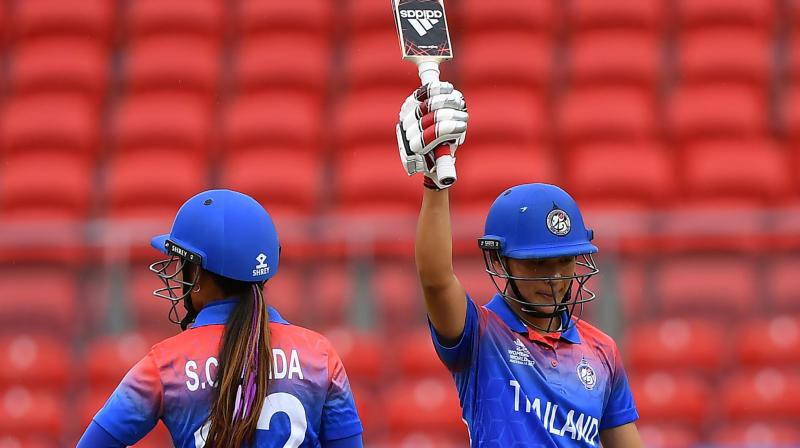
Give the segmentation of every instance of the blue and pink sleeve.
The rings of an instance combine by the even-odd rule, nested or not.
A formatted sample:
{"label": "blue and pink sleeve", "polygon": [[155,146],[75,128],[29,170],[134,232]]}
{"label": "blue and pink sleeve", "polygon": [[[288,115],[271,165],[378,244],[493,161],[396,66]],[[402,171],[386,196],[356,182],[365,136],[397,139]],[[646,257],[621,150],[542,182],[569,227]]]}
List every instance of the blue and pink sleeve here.
{"label": "blue and pink sleeve", "polygon": [[94,418],[95,422],[114,438],[132,446],[150,432],[155,426],[163,413],[163,388],[158,368],[151,352],[136,364],[127,374],[103,407]]}

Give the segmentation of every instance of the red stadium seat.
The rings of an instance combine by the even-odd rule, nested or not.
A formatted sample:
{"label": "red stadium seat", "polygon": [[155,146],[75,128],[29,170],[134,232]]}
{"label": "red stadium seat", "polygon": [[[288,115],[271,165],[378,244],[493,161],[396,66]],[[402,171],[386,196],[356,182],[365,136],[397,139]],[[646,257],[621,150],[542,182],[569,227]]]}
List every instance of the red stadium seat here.
{"label": "red stadium seat", "polygon": [[344,327],[336,327],[325,331],[324,335],[328,338],[340,357],[346,369],[350,381],[363,387],[379,384],[384,368],[384,364],[387,359],[380,339],[374,334],[362,332]]}
{"label": "red stadium seat", "polygon": [[667,425],[639,424],[637,421],[637,426],[641,437],[646,446],[652,448],[691,448],[697,445],[699,438],[696,433],[680,425]]}
{"label": "red stadium seat", "polygon": [[697,31],[681,35],[678,50],[678,67],[680,79],[690,83],[706,83],[740,81],[749,83],[767,90],[771,78],[773,49],[771,37],[751,30],[734,29],[726,29]]}
{"label": "red stadium seat", "polygon": [[797,274],[800,270],[800,258],[796,257],[782,257],[771,261],[767,266],[767,271],[765,284],[772,298],[772,302],[781,309],[792,310],[800,310],[800,278]]}
{"label": "red stadium seat", "polygon": [[[788,61],[787,61],[790,79],[795,86],[800,79],[800,32],[797,31],[793,31],[788,42]],[[789,3],[796,5],[797,11],[800,14],[800,2],[794,1]],[[800,15],[795,16],[800,18]]]}
{"label": "red stadium seat", "polygon": [[710,436],[710,441],[720,446],[774,447],[781,446],[795,446],[800,445],[800,432],[794,424],[757,421],[744,423],[740,422],[728,424],[717,428]]}
{"label": "red stadium seat", "polygon": [[[4,435],[2,439],[0,439],[0,447],[5,448],[18,448],[22,447],[29,448],[57,448],[59,445],[53,440],[46,437],[38,436],[14,436]],[[77,445],[77,440],[73,443]]]}
{"label": "red stadium seat", "polygon": [[737,347],[738,357],[741,365],[753,367],[758,367],[766,365],[790,367],[800,365],[800,316],[778,316],[768,319],[754,319],[742,322],[743,329],[737,336]]}
{"label": "red stadium seat", "polygon": [[87,347],[85,354],[85,362],[87,379],[93,388],[106,389],[115,387],[129,370],[147,354],[153,344],[158,341],[150,336],[137,333],[127,333],[120,335],[95,338]]}
{"label": "red stadium seat", "polygon": [[[236,54],[235,73],[236,84],[240,92],[252,92],[272,88],[283,88],[291,87],[320,96],[325,92],[329,81],[331,67],[330,46],[327,41],[300,33],[256,36],[243,39]],[[297,48],[302,48],[302,57],[297,57]]]}
{"label": "red stadium seat", "polygon": [[605,199],[611,199],[636,201],[645,204],[661,204],[670,199],[674,191],[676,182],[675,167],[670,153],[653,142],[640,144],[617,144],[611,143],[589,144],[576,148],[568,153],[568,168],[566,175],[570,193],[579,200],[583,198],[594,201]]}
{"label": "red stadium seat", "polygon": [[400,259],[403,261],[393,262],[386,261],[376,264],[372,277],[372,291],[377,308],[377,313],[382,317],[382,327],[391,331],[402,328],[412,323],[423,323],[425,318],[422,308],[422,297],[417,274],[411,259]]}
{"label": "red stadium seat", "polygon": [[313,32],[322,36],[328,33],[332,27],[334,14],[334,3],[324,0],[314,0],[299,2],[278,2],[271,0],[244,0],[239,9],[238,22],[240,29],[247,33],[262,32],[277,32],[294,31]]}
{"label": "red stadium seat", "polygon": [[[138,330],[166,337],[177,334],[179,327],[168,319],[171,305],[169,301],[152,295],[156,289],[164,287],[163,282],[143,265],[137,265],[136,268],[132,268],[127,281],[126,302],[126,312]],[[180,303],[177,309],[181,312],[185,312]],[[157,255],[152,261],[156,261]],[[159,258],[166,258],[165,255]]]}
{"label": "red stadium seat", "polygon": [[630,319],[636,317],[647,316],[649,311],[648,303],[645,297],[649,294],[648,287],[648,279],[646,273],[646,267],[642,261],[634,257],[620,263],[617,278],[619,290],[619,295],[618,299],[624,316]]}
{"label": "red stadium seat", "polygon": [[800,416],[800,401],[792,398],[800,395],[800,378],[795,368],[785,372],[769,368],[755,371],[736,373],[727,379],[721,386],[722,415],[731,420],[757,420],[769,415],[779,416],[783,419],[796,421]]}
{"label": "red stadium seat", "polygon": [[317,153],[298,152],[293,147],[286,148],[265,148],[259,151],[252,150],[246,152],[229,154],[223,165],[221,184],[229,188],[251,195],[268,210],[279,209],[285,212],[291,211],[302,216],[310,215],[319,205],[321,185],[319,180],[323,178],[323,162]]}
{"label": "red stadium seat", "polygon": [[[537,90],[546,88],[550,79],[553,62],[553,51],[551,42],[542,36],[519,31],[515,32],[491,32],[470,34],[463,43],[459,43],[458,62],[460,77],[459,89],[470,92],[481,87],[493,88],[502,87],[519,87]],[[492,64],[487,61],[502,60],[503,64]]]}
{"label": "red stadium seat", "polygon": [[63,216],[84,219],[88,214],[92,189],[92,168],[87,161],[72,154],[68,150],[63,152],[19,154],[5,159],[0,169],[0,212],[12,215],[32,210],[50,210]]}
{"label": "red stadium seat", "polygon": [[55,438],[60,436],[65,428],[66,402],[60,396],[47,391],[20,387],[9,387],[0,392],[0,398],[5,405],[0,408],[0,433],[5,436],[20,437],[36,436],[46,438]]}
{"label": "red stadium seat", "polygon": [[103,42],[109,41],[113,34],[114,20],[116,3],[105,0],[88,0],[75,3],[65,2],[58,0],[27,0],[17,4],[14,16],[14,26],[17,34],[27,38],[45,35],[59,35],[70,34],[93,39]]}
{"label": "red stadium seat", "polygon": [[29,330],[33,329],[60,334],[68,334],[75,329],[77,318],[77,308],[78,286],[75,274],[68,270],[42,266],[29,268],[7,269],[0,271],[0,319],[5,330]]}
{"label": "red stadium seat", "polygon": [[384,148],[390,145],[396,145],[397,141],[394,132],[386,132],[386,129],[394,129],[399,117],[399,109],[404,99],[413,92],[407,88],[391,89],[372,92],[340,96],[335,107],[334,117],[336,147],[340,148],[357,144],[367,144],[376,148]]}
{"label": "red stadium seat", "polygon": [[355,298],[356,288],[351,270],[339,263],[326,263],[318,266],[314,276],[314,281],[310,297],[314,298],[313,306],[316,319],[328,325],[337,325],[346,321]]}
{"label": "red stadium seat", "polygon": [[389,427],[391,431],[405,434],[412,431],[454,431],[463,430],[460,405],[452,379],[435,377],[396,383],[386,388],[382,400],[385,405],[385,411]]}
{"label": "red stadium seat", "polygon": [[790,190],[790,176],[786,154],[769,141],[727,140],[689,146],[684,152],[683,175],[686,192],[693,198],[744,198],[767,202],[776,202],[786,197]]}
{"label": "red stadium seat", "polygon": [[461,12],[465,27],[471,31],[482,29],[488,29],[495,30],[500,29],[509,30],[514,29],[546,33],[557,26],[557,12],[560,2],[551,0],[515,0],[503,2],[502,8],[498,8],[495,4],[479,0],[464,0]]}
{"label": "red stadium seat", "polygon": [[[662,57],[661,40],[649,33],[625,31],[605,31],[601,32],[589,32],[576,34],[571,41],[569,56],[569,80],[575,86],[608,85],[632,85],[652,89],[656,87],[662,66],[661,61]],[[624,2],[632,5],[645,4],[648,2]],[[591,2],[593,4],[602,5],[606,2]]]}
{"label": "red stadium seat", "polygon": [[630,88],[624,89],[606,89],[570,92],[562,101],[558,113],[560,136],[565,142],[574,143],[603,140],[631,141],[644,139],[652,136],[655,132],[656,120],[653,100],[646,95]]}
{"label": "red stadium seat", "polygon": [[717,373],[726,357],[723,330],[719,323],[707,320],[674,318],[661,321],[641,323],[631,326],[626,336],[627,352],[629,359],[628,365],[631,370],[646,371],[671,369],[677,371],[681,369],[686,370],[688,366],[705,373]]}
{"label": "red stadium seat", "polygon": [[106,197],[106,213],[115,217],[146,217],[152,209],[170,210],[173,215],[180,205],[188,199],[203,190],[206,186],[207,176],[205,164],[192,156],[177,152],[162,151],[150,153],[146,152],[116,154],[107,170]]}
{"label": "red stadium seat", "polygon": [[55,336],[42,334],[16,333],[12,335],[5,335],[0,338],[0,357],[5,368],[0,373],[0,380],[5,388],[17,386],[23,386],[47,390],[55,392],[62,392],[67,386],[73,373],[73,368],[69,345]]}
{"label": "red stadium seat", "polygon": [[764,135],[766,128],[766,121],[768,114],[766,109],[765,98],[755,91],[742,86],[719,85],[706,87],[684,87],[673,93],[668,113],[668,123],[672,135],[679,139],[694,139],[706,137],[724,137],[728,139],[744,138]]}
{"label": "red stadium seat", "polygon": [[3,115],[0,119],[0,147],[5,153],[43,150],[63,150],[73,154],[92,155],[97,151],[99,128],[99,116],[88,101],[76,95],[37,95],[23,97],[7,102]]}
{"label": "red stadium seat", "polygon": [[17,49],[12,59],[10,78],[13,82],[13,89],[19,94],[32,94],[44,92],[74,92],[83,94],[95,104],[99,103],[101,96],[106,93],[109,71],[108,56],[103,45],[95,41],[83,38],[63,38],[35,40],[30,42],[23,41]]}
{"label": "red stadium seat", "polygon": [[[679,201],[669,207],[660,224],[661,235],[657,240],[658,247],[662,250],[680,253],[718,251],[728,252],[732,251],[759,252],[764,249],[765,231],[772,224],[762,210],[764,202],[745,197],[711,198],[696,198]],[[730,308],[731,304],[725,304],[724,308]]]}
{"label": "red stadium seat", "polygon": [[796,86],[789,87],[785,95],[783,102],[783,120],[789,139],[795,144],[800,141],[800,83]]}
{"label": "red stadium seat", "polygon": [[775,20],[776,7],[773,2],[767,1],[735,0],[681,0],[676,3],[678,18],[681,25],[685,27],[704,27],[718,25],[741,25],[766,29],[772,26]]}
{"label": "red stadium seat", "polygon": [[[459,158],[457,165],[460,182],[452,191],[453,211],[473,212],[483,218],[496,197],[511,186],[527,183],[552,181],[555,177],[556,170],[551,154],[533,145],[511,142],[495,144],[486,143],[478,144],[471,141],[474,135],[471,128],[467,135],[471,157],[465,153],[465,157]],[[483,154],[487,157],[474,157],[478,154]]]}
{"label": "red stadium seat", "polygon": [[[339,152],[343,157],[337,157],[335,164],[334,195],[334,209],[346,219],[363,216],[387,217],[393,216],[402,218],[412,216],[418,212],[421,199],[420,190],[421,178],[407,176],[400,165],[397,153],[378,149],[387,147],[388,142],[384,144],[349,146],[340,147]],[[388,228],[376,226],[376,230],[388,230]],[[346,158],[354,154],[359,154],[359,157]]]}
{"label": "red stadium seat", "polygon": [[543,98],[524,89],[518,88],[494,88],[488,87],[481,90],[471,92],[466,100],[470,116],[470,122],[468,134],[470,145],[481,143],[496,145],[504,144],[527,145],[544,139],[549,126],[548,114],[544,110]]}
{"label": "red stadium seat", "polygon": [[696,430],[701,428],[710,410],[711,392],[707,384],[697,377],[690,375],[661,372],[654,372],[644,375],[630,375],[631,387],[638,411],[644,421],[658,422],[662,424],[680,424]]}
{"label": "red stadium seat", "polygon": [[175,94],[133,95],[124,100],[117,111],[112,128],[112,138],[117,151],[154,150],[173,153],[181,151],[191,155],[196,159],[203,160],[209,145],[211,117],[206,104],[194,97],[173,93]]}
{"label": "red stadium seat", "polygon": [[[464,256],[455,258],[453,263],[455,272],[466,292],[476,304],[483,305],[489,302],[497,292],[491,278],[487,272],[483,258],[480,256],[474,256],[468,257]],[[477,240],[473,243],[477,248]]]}
{"label": "red stadium seat", "polygon": [[392,352],[396,354],[399,365],[400,378],[407,379],[435,377],[441,377],[444,379],[449,379],[449,373],[447,369],[438,357],[434,348],[430,330],[425,326],[416,330],[412,330],[396,340],[396,345]]}
{"label": "red stadium seat", "polygon": [[155,0],[138,0],[131,4],[127,19],[130,31],[134,36],[139,37],[150,34],[187,33],[193,33],[215,38],[222,32],[225,9],[225,0],[173,0],[166,2]]}
{"label": "red stadium seat", "polygon": [[[395,25],[391,11],[386,3],[369,0],[351,0],[346,3],[347,17],[347,30],[351,36],[360,34],[359,40],[366,34],[379,33],[385,35],[394,34],[396,40]],[[448,19],[452,18],[453,11],[448,8],[446,12],[450,13]],[[393,53],[399,57],[399,46],[396,45],[397,52]],[[452,28],[452,24],[448,23],[450,26],[451,37],[453,32]]]}
{"label": "red stadium seat", "polygon": [[758,276],[753,261],[744,257],[718,256],[707,256],[703,257],[678,257],[665,259],[657,268],[655,282],[655,291],[661,299],[664,312],[686,315],[708,312],[716,315],[727,313],[744,314],[752,310],[756,304],[760,293]]}
{"label": "red stadium seat", "polygon": [[240,95],[225,113],[223,134],[226,151],[238,151],[250,147],[262,148],[266,146],[286,145],[296,152],[319,150],[322,114],[317,104],[313,99],[298,93],[271,93],[256,95]]}
{"label": "red stadium seat", "polygon": [[659,29],[665,17],[665,6],[663,0],[644,0],[632,2],[624,0],[605,0],[600,2],[589,0],[577,0],[572,2],[569,12],[570,25],[578,30],[594,28],[622,28]]}
{"label": "red stadium seat", "polygon": [[[278,273],[265,286],[264,291],[267,303],[272,306],[287,320],[291,323],[301,323],[309,320],[309,316],[313,316],[303,299],[308,296],[306,292],[305,272],[302,265],[298,265],[288,262],[282,252]],[[285,244],[281,241],[282,251],[286,253]],[[277,231],[282,232],[280,225]],[[283,233],[279,233],[283,239]]]}
{"label": "red stadium seat", "polygon": [[215,97],[219,82],[221,58],[219,44],[201,37],[172,35],[133,40],[127,52],[127,64],[125,68],[125,75],[129,91],[138,92],[145,92],[157,90],[165,91],[195,93],[210,101]]}
{"label": "red stadium seat", "polygon": [[[407,92],[396,100],[398,109],[407,95],[412,93],[414,87],[419,85],[418,71],[415,64],[402,60],[396,32],[385,33],[373,33],[367,36],[359,36],[348,41],[345,47],[344,66],[344,78],[351,92],[360,91],[366,88],[381,87],[396,87]],[[443,65],[441,78],[446,79],[446,69]]]}

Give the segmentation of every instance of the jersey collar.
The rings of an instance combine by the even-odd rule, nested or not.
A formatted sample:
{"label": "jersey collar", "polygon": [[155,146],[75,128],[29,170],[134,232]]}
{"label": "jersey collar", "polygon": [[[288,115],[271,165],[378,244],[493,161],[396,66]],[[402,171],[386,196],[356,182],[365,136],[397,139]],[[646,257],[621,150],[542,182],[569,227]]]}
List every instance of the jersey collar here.
{"label": "jersey collar", "polygon": [[[227,322],[230,315],[238,302],[239,298],[229,298],[212,302],[206,305],[201,309],[196,318],[194,323],[191,328],[196,328],[211,325],[223,325]],[[268,306],[268,312],[270,323],[277,323],[285,325],[289,324],[272,306]]]}
{"label": "jersey collar", "polygon": [[[528,334],[529,330],[522,320],[518,317],[498,293],[492,299],[485,307],[496,314],[509,328],[518,333]],[[573,325],[568,329],[560,334],[560,338],[574,344],[580,344],[581,340],[577,329],[577,325]]]}

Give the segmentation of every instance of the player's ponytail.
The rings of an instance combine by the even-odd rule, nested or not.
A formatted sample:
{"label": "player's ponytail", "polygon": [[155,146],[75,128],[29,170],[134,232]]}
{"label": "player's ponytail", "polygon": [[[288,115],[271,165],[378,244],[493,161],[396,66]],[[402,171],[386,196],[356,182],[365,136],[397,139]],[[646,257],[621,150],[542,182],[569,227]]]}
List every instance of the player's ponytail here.
{"label": "player's ponytail", "polygon": [[272,354],[268,324],[268,314],[262,291],[263,285],[234,281],[226,278],[214,276],[227,296],[235,295],[240,298],[226,325],[220,345],[219,362],[216,379],[217,386],[214,392],[209,419],[210,425],[205,447],[218,448],[239,447],[253,440],[261,409],[267,394],[268,382],[271,376]]}

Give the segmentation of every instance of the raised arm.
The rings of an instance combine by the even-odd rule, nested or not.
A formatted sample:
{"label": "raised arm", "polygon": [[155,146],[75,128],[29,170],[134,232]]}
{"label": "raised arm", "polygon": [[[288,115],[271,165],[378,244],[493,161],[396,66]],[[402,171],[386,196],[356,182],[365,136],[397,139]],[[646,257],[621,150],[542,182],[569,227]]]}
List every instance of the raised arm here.
{"label": "raised arm", "polygon": [[435,170],[437,154],[448,153],[454,157],[457,147],[464,142],[467,126],[468,115],[463,95],[448,82],[434,82],[421,87],[406,99],[401,109],[399,122],[397,126],[397,136],[401,159],[408,174],[423,173],[425,177],[425,188],[416,237],[416,263],[429,317],[442,342],[457,341],[463,332],[466,315],[466,300],[463,288],[454,274],[452,262],[452,238],[448,191],[452,184],[444,185],[439,183]]}
{"label": "raised arm", "polygon": [[446,342],[456,342],[463,332],[466,315],[466,306],[465,291],[454,273],[452,259],[452,237],[448,190],[436,191],[425,187],[417,230],[415,252],[416,263],[428,315],[439,336]]}

